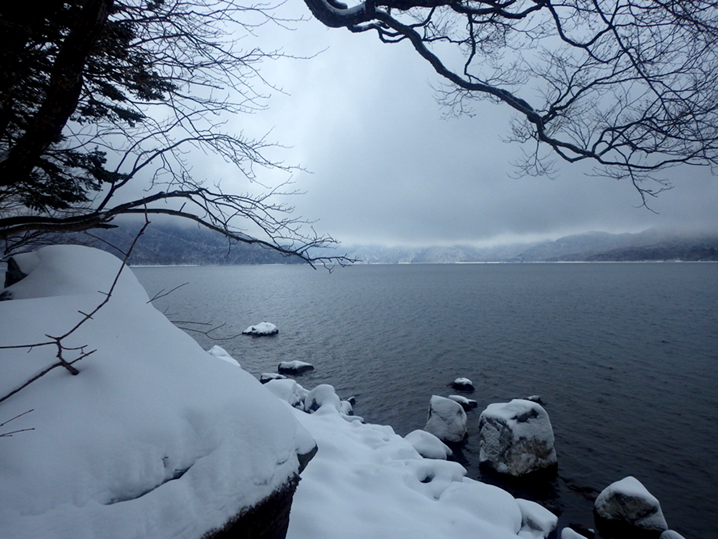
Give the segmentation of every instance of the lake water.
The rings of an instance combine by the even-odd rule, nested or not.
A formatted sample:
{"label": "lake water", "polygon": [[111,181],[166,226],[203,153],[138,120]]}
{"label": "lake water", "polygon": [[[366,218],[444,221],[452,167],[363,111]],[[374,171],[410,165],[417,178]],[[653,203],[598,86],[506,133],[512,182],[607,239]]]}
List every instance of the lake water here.
{"label": "lake water", "polygon": [[[150,295],[189,283],[154,303],[174,321],[225,324],[216,336],[236,335],[252,324],[267,320],[279,326],[279,336],[268,338],[241,336],[217,343],[199,334],[195,336],[203,347],[220,344],[251,373],[275,372],[278,362],[296,359],[312,363],[317,369],[297,378],[308,389],[320,383],[332,383],[341,397],[356,396],[355,412],[368,422],[391,425],[401,436],[424,426],[430,396],[456,393],[448,384],[459,375],[472,379],[477,389],[467,396],[478,401],[479,409],[468,413],[469,435],[458,456],[472,477],[496,483],[519,495],[539,502],[561,515],[560,525],[572,523],[593,527],[592,500],[607,484],[632,474],[660,500],[668,525],[689,539],[718,538],[718,264],[661,263],[657,264],[535,264],[352,266],[329,273],[304,266],[261,266],[134,268]],[[559,462],[558,477],[531,485],[509,484],[478,469],[478,419],[486,404],[540,394],[553,425]]]}

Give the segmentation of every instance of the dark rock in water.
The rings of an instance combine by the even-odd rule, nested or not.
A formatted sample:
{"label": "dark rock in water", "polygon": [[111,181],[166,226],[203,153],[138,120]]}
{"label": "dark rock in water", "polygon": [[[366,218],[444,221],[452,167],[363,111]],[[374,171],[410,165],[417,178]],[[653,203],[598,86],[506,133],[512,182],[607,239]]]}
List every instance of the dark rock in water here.
{"label": "dark rock in water", "polygon": [[500,473],[518,477],[544,470],[554,469],[557,465],[557,459],[554,443],[554,436],[551,424],[547,413],[538,403],[520,399],[515,399],[507,403],[497,403],[489,405],[482,413],[479,422],[480,434],[480,462]]}
{"label": "dark rock in water", "polygon": [[460,377],[455,379],[450,385],[455,389],[468,392],[473,392],[475,388],[472,381],[467,378]]}
{"label": "dark rock in water", "polygon": [[278,372],[281,374],[299,374],[308,371],[314,370],[314,366],[308,363],[296,360],[292,361],[279,363],[278,368]]}
{"label": "dark rock in water", "polygon": [[464,397],[460,395],[449,395],[448,398],[460,404],[465,411],[467,411],[475,408],[478,406],[477,401]]}
{"label": "dark rock in water", "polygon": [[286,376],[282,374],[276,373],[261,373],[260,378],[260,383],[265,384],[271,380],[275,380],[286,379]]}
{"label": "dark rock in water", "polygon": [[545,403],[542,398],[538,395],[532,395],[525,398],[525,400],[526,400],[537,403],[541,405],[545,405]]}
{"label": "dark rock in water", "polygon": [[594,505],[594,514],[598,531],[603,535],[620,539],[658,539],[662,533],[668,529],[659,501],[634,477],[629,476],[606,487],[597,498]]}

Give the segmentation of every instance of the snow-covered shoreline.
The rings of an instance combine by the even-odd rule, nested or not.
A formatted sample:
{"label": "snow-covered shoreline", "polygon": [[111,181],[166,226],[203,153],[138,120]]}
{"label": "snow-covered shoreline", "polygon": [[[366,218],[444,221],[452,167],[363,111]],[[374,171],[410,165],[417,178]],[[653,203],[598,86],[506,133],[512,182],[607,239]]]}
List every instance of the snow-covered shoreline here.
{"label": "snow-covered shoreline", "polygon": [[[499,488],[468,478],[465,469],[457,462],[422,457],[414,441],[397,435],[390,426],[366,424],[351,415],[329,385],[308,391],[291,380],[279,381],[285,391],[270,391],[221,349],[207,352],[155,309],[130,270],[125,269],[109,303],[66,341],[69,357],[94,349],[98,350],[76,364],[81,373],[74,377],[60,367],[0,404],[0,422],[33,409],[3,429],[35,429],[0,439],[0,537],[198,538],[274,492],[291,478],[299,467],[299,455],[311,453],[315,443],[319,449],[303,473],[291,511],[288,539],[375,538],[379,539],[479,537],[483,539],[545,538],[556,525],[556,517],[533,502],[517,499]],[[101,301],[120,267],[118,258],[84,247],[54,246],[24,260],[29,276],[9,289],[12,300],[0,302],[0,341],[3,345],[36,343],[65,332]],[[0,398],[56,359],[53,346],[0,351]]]}

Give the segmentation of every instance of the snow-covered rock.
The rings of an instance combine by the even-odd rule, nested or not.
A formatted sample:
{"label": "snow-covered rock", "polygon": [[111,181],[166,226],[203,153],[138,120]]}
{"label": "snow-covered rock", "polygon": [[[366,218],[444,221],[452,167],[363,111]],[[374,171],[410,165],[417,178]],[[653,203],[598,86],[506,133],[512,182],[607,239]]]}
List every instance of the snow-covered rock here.
{"label": "snow-covered rock", "polygon": [[466,424],[467,420],[465,412],[461,405],[450,399],[434,395],[431,397],[427,421],[424,430],[434,435],[442,441],[450,443],[457,443],[462,441],[466,435],[467,429]]}
{"label": "snow-covered rock", "polygon": [[294,380],[288,379],[283,379],[268,380],[265,384],[266,389],[282,400],[286,402],[292,406],[301,410],[304,410],[304,402],[305,398],[309,392],[300,385]]}
{"label": "snow-covered rock", "polygon": [[613,483],[604,489],[595,500],[594,508],[599,528],[609,529],[617,527],[633,529],[637,531],[654,532],[660,533],[669,529],[658,501],[635,477],[629,476]]}
{"label": "snow-covered rock", "polygon": [[340,399],[337,395],[333,386],[326,384],[320,384],[308,392],[304,400],[304,410],[309,413],[313,413],[320,410],[324,413],[329,411],[334,412],[342,412],[342,407]]}
{"label": "snow-covered rock", "polygon": [[662,532],[660,536],[660,539],[684,539],[684,537],[677,532],[673,530],[667,530],[663,532]]}
{"label": "snow-covered rock", "polygon": [[582,535],[570,528],[567,527],[562,529],[560,536],[560,539],[586,539],[585,535]]}
{"label": "snow-covered rock", "polygon": [[474,391],[474,386],[473,382],[469,379],[464,377],[459,377],[454,380],[450,385],[455,389],[463,391]]}
{"label": "snow-covered rock", "polygon": [[266,336],[275,335],[278,333],[278,329],[276,325],[268,322],[262,322],[255,325],[250,326],[241,333],[254,336]]}
{"label": "snow-covered rock", "polygon": [[262,384],[266,384],[268,382],[272,380],[279,380],[288,378],[285,375],[277,373],[261,373],[259,379]]}
{"label": "snow-covered rock", "polygon": [[278,372],[281,374],[300,374],[304,372],[314,370],[314,366],[309,363],[297,360],[292,361],[280,362],[278,366]]}
{"label": "snow-covered rock", "polygon": [[227,362],[240,368],[239,362],[232,357],[228,352],[218,345],[215,345],[207,352],[211,355],[217,358]]}
{"label": "snow-covered rock", "polygon": [[528,539],[546,539],[557,527],[558,517],[542,506],[534,502],[528,500],[517,498],[516,500],[519,506],[522,517],[522,526],[519,535]]}
{"label": "snow-covered rock", "polygon": [[499,403],[491,404],[482,412],[479,423],[480,433],[480,462],[501,473],[518,476],[552,467],[557,464],[553,430],[547,413],[538,403],[521,399],[515,399],[507,403]]}
{"label": "snow-covered rock", "polygon": [[[225,526],[243,511],[273,497],[297,479],[299,455],[311,444],[289,407],[270,394],[253,376],[235,365],[209,358],[207,352],[148,302],[148,296],[128,267],[124,269],[108,303],[63,342],[69,348],[85,347],[84,352],[96,351],[73,365],[81,372],[74,376],[62,368],[54,369],[0,404],[0,423],[32,409],[12,423],[13,429],[35,429],[2,439],[0,484],[0,537],[18,539],[48,537],[124,539],[196,539]],[[17,345],[47,342],[46,334],[61,336],[104,300],[122,262],[105,252],[80,246],[50,246],[28,255],[16,256],[28,276],[9,288],[13,300],[0,302],[0,344]],[[54,346],[36,346],[30,349],[0,349],[0,397],[7,394],[56,361]],[[80,352],[67,349],[64,358],[72,361]]]}
{"label": "snow-covered rock", "polygon": [[343,400],[340,402],[341,412],[344,414],[349,416],[354,415],[354,412],[352,403],[348,400]]}
{"label": "snow-covered rock", "polygon": [[460,395],[449,395],[448,398],[458,403],[463,407],[465,411],[476,408],[478,406],[477,401],[470,399]]}
{"label": "snow-covered rock", "polygon": [[430,433],[423,430],[414,430],[404,437],[416,450],[424,458],[445,460],[453,454],[452,450],[437,437]]}

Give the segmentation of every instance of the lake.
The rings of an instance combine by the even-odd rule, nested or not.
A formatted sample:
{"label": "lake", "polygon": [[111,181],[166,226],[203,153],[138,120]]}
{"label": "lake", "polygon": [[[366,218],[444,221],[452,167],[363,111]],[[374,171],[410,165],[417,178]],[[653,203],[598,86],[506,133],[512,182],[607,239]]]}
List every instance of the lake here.
{"label": "lake", "polygon": [[[477,389],[467,396],[478,401],[478,410],[468,412],[469,436],[457,455],[471,477],[498,484],[516,495],[537,501],[560,515],[560,526],[571,523],[593,527],[592,500],[605,486],[630,474],[639,479],[660,501],[669,526],[689,539],[718,536],[718,432],[715,415],[718,410],[718,263],[609,263],[601,264],[356,265],[329,272],[301,265],[132,268],[150,295],[188,283],[154,304],[180,326],[206,330],[223,323],[212,335],[237,337],[217,342],[195,332],[194,336],[205,349],[219,343],[251,373],[276,372],[277,363],[295,359],[312,363],[317,369],[296,378],[306,388],[330,382],[342,398],[357,397],[355,412],[371,423],[390,424],[399,435],[424,427],[430,396],[456,394],[448,385],[458,376],[470,378]],[[558,477],[529,484],[514,484],[481,472],[478,466],[478,419],[487,404],[540,394],[553,425],[559,462]],[[263,321],[275,323],[281,332],[275,337],[255,338],[239,335],[247,326]]]}

